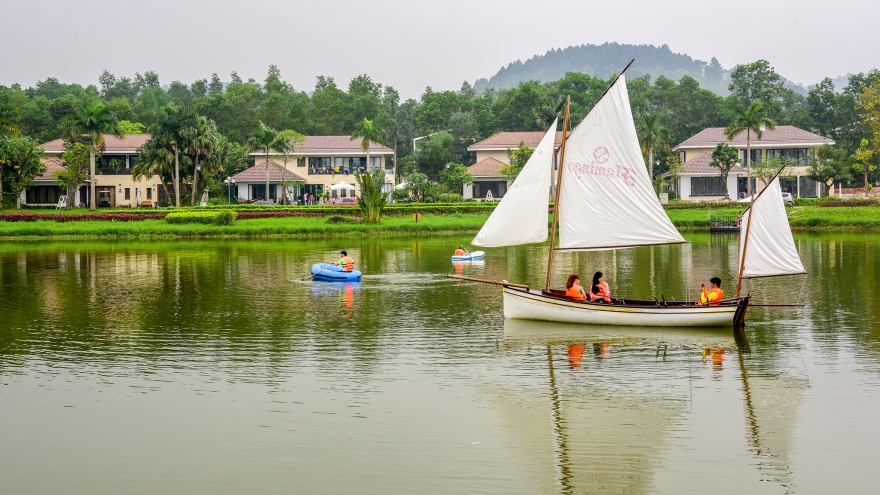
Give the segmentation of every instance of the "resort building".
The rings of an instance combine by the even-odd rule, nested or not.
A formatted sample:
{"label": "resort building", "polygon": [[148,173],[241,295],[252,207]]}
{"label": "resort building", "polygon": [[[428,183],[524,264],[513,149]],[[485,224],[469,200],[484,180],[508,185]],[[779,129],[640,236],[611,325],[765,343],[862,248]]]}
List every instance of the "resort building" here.
{"label": "resort building", "polygon": [[[97,207],[120,207],[153,206],[159,199],[161,189],[159,177],[155,176],[150,179],[132,179],[131,170],[137,160],[137,149],[150,139],[150,135],[141,134],[137,135],[127,135],[121,138],[105,134],[105,147],[96,163],[96,185]],[[53,172],[63,169],[61,155],[65,150],[63,139],[57,139],[40,145],[44,152],[43,162],[46,166],[46,172],[34,179],[32,186],[22,192],[22,203],[29,205],[57,205],[61,196],[66,195],[67,191],[61,189],[52,177]],[[90,206],[88,178],[76,192],[74,198],[68,198],[68,202],[74,206]]]}
{"label": "resort building", "polygon": [[[719,169],[709,166],[712,152],[719,143],[725,143],[739,151],[741,162],[730,170],[727,183],[728,194],[733,199],[745,197],[747,189],[747,172],[743,163],[747,147],[745,130],[728,141],[721,126],[705,129],[673,148],[678,153],[683,165],[673,186],[674,191],[682,200],[703,201],[719,200],[724,198],[724,189]],[[816,149],[823,145],[834,145],[835,141],[792,126],[778,126],[772,130],[764,130],[759,141],[752,132],[750,160],[753,166],[767,157],[787,158],[790,162],[790,174],[779,178],[783,192],[790,192],[794,197],[816,198],[825,194],[824,185],[807,178],[810,158],[815,156]],[[753,174],[752,188],[758,185]]]}
{"label": "resort building", "polygon": [[[282,196],[282,182],[288,182],[289,201],[301,200],[303,195],[308,193],[316,197],[326,193],[331,197],[342,197],[359,195],[360,191],[354,174],[379,169],[384,171],[386,192],[391,192],[394,183],[393,150],[376,143],[370,143],[369,165],[367,161],[367,155],[362,148],[362,137],[352,140],[350,136],[306,136],[305,141],[290,153],[285,169],[285,155],[271,149],[267,160],[271,165],[269,169],[269,199],[275,201]],[[243,200],[266,199],[266,166],[267,156],[263,151],[249,154],[255,158],[256,165],[230,178],[235,181],[238,197]],[[330,189],[331,185],[343,182],[355,189],[345,187]]]}
{"label": "resort building", "polygon": [[[476,154],[476,163],[469,167],[469,172],[474,178],[474,183],[470,185],[464,185],[462,194],[465,199],[500,199],[506,193],[509,181],[500,173],[501,167],[509,164],[507,152],[518,148],[521,144],[531,148],[536,148],[546,133],[538,130],[537,132],[502,132],[474,144],[467,148],[469,152]],[[562,139],[562,131],[557,131],[554,144],[555,162],[558,162],[558,154]],[[552,195],[552,190],[547,193]]]}

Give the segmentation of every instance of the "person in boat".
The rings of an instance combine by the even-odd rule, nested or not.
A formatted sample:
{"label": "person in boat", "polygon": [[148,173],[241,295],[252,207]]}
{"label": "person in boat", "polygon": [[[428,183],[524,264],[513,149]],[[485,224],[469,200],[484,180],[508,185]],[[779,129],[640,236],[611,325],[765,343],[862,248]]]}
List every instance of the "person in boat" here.
{"label": "person in boat", "polygon": [[611,295],[609,286],[604,279],[603,273],[601,271],[594,273],[589,295],[591,302],[604,302],[611,303]]}
{"label": "person in boat", "polygon": [[578,301],[587,301],[587,296],[583,288],[580,284],[579,276],[575,274],[571,274],[568,279],[566,283],[566,296],[574,299]]}
{"label": "person in boat", "polygon": [[701,292],[700,301],[701,305],[717,306],[724,297],[724,292],[721,288],[721,279],[718,277],[714,277],[710,279],[711,288],[707,290],[704,283],[701,283]]}
{"label": "person in boat", "polygon": [[467,249],[463,248],[462,244],[456,250],[454,255],[457,256],[465,256],[469,255],[469,253]]}
{"label": "person in boat", "polygon": [[346,251],[342,250],[340,253],[342,257],[339,261],[332,264],[337,265],[342,267],[343,271],[347,272],[351,272],[354,267],[354,260],[348,256]]}

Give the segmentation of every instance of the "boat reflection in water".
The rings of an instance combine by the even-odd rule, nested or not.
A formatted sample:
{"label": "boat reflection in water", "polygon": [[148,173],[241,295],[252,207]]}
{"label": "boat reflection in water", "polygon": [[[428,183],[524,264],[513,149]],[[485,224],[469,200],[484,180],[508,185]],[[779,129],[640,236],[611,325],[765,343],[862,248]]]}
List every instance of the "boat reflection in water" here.
{"label": "boat reflection in water", "polygon": [[[694,442],[694,460],[686,461],[684,469],[693,470],[695,478],[706,476],[694,462],[713,462],[700,451],[735,448],[721,440],[732,428],[744,428],[746,438],[727,435],[738,450],[747,449],[748,469],[763,481],[773,481],[787,487],[791,484],[790,456],[794,422],[807,383],[763,370],[748,371],[747,347],[739,346],[731,330],[671,328],[667,329],[565,324],[506,319],[504,323],[503,351],[531,356],[536,367],[543,361],[547,379],[542,383],[520,384],[494,384],[483,393],[501,412],[503,425],[511,429],[524,461],[535,467],[533,477],[543,493],[650,493],[664,490],[658,485],[657,474],[665,469],[663,480],[676,470],[675,461],[666,457],[671,442]],[[706,366],[712,366],[711,374],[719,373],[725,359],[738,359],[744,397],[719,397],[717,389],[706,384]],[[707,401],[717,405],[726,400],[743,401],[746,418],[731,409],[722,418],[702,402]],[[706,464],[707,472],[719,468]]]}
{"label": "boat reflection in water", "polygon": [[322,299],[322,304],[331,305],[330,300],[337,296],[341,302],[341,305],[344,311],[344,316],[350,316],[350,313],[354,306],[355,293],[360,292],[361,282],[313,282],[311,289],[313,298]]}

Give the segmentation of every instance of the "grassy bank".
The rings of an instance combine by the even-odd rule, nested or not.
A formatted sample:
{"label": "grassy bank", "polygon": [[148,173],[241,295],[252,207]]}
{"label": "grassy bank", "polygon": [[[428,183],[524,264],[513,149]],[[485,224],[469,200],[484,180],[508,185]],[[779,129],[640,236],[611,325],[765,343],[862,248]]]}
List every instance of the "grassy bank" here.
{"label": "grassy bank", "polygon": [[[99,239],[103,238],[146,239],[260,238],[283,237],[402,236],[475,234],[488,217],[488,213],[454,213],[445,215],[425,214],[418,223],[408,216],[386,216],[378,226],[356,222],[347,217],[337,218],[338,222],[329,222],[327,217],[306,217],[264,218],[240,220],[232,226],[192,224],[171,224],[164,220],[154,219],[131,221],[88,220],[73,222],[57,222],[44,220],[23,222],[0,222],[0,240],[37,239]],[[813,230],[880,230],[880,207],[831,207],[799,206],[788,209],[790,223],[794,229]],[[684,230],[705,230],[710,226],[710,215],[737,215],[741,209],[671,209],[666,212],[677,227]]]}

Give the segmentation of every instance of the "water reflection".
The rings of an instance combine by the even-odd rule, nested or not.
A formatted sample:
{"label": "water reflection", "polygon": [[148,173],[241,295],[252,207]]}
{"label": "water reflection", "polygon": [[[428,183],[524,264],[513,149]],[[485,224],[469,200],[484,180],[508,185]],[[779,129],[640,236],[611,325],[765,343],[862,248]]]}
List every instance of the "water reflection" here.
{"label": "water reflection", "polygon": [[[797,233],[795,240],[810,275],[801,280],[761,279],[745,283],[755,302],[783,302],[794,294],[807,304],[801,308],[751,308],[744,335],[724,329],[640,329],[503,321],[499,288],[443,277],[458,270],[447,254],[466,238],[325,241],[0,244],[0,413],[2,417],[0,455],[11,463],[0,468],[0,479],[16,493],[77,491],[112,493],[143,485],[143,492],[175,491],[171,467],[200,472],[191,459],[208,459],[220,469],[203,471],[203,482],[185,491],[219,493],[245,482],[251,491],[399,493],[701,493],[707,490],[732,493],[869,492],[880,436],[872,426],[880,398],[880,306],[871,292],[880,280],[879,235]],[[698,282],[717,274],[727,281],[735,278],[736,252],[734,240],[691,233],[689,245],[559,255],[555,281],[570,273],[605,272],[617,295],[695,298]],[[462,275],[543,285],[547,250],[540,246],[490,250],[486,259],[461,265]],[[359,284],[304,281],[311,263],[328,260],[343,246],[356,258],[365,278]],[[102,452],[123,453],[101,461],[114,468],[92,468],[84,461]],[[112,473],[123,473],[139,481],[114,485]],[[169,466],[146,465],[137,452]],[[145,435],[165,439],[149,448]],[[64,425],[47,437],[47,425]],[[95,420],[113,427],[102,433]],[[339,474],[357,472],[358,481]]]}

